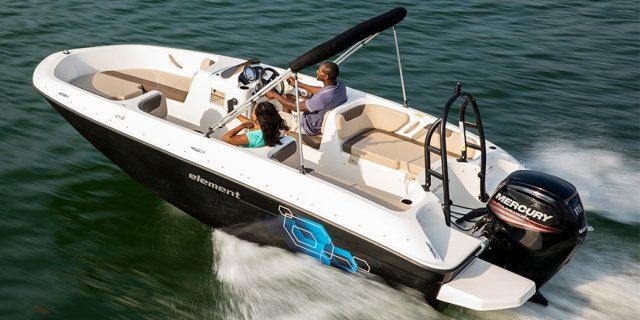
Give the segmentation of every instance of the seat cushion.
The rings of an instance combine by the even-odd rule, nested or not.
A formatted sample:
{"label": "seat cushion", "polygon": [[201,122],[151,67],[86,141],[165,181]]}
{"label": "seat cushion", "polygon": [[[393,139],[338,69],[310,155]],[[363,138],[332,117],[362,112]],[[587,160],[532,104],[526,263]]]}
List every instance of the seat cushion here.
{"label": "seat cushion", "polygon": [[[322,135],[311,136],[303,134],[302,135],[302,143],[315,149],[319,149],[322,141]],[[298,138],[298,132],[289,131],[285,131],[285,135],[294,138],[297,142]]]}
{"label": "seat cushion", "polygon": [[[445,131],[445,135],[447,150],[448,155],[457,158],[461,156],[460,143],[461,140],[459,132],[454,132],[447,128]],[[429,124],[423,128],[413,135],[413,140],[420,144],[420,145],[424,145],[424,143],[426,136],[431,124]],[[440,132],[436,131],[433,135],[431,139],[431,145],[437,148],[441,147],[440,146]],[[476,150],[468,147],[467,152],[467,157],[470,159],[474,157]],[[467,136],[467,142],[472,143],[478,143],[472,138]]]}
{"label": "seat cushion", "polygon": [[[346,152],[364,159],[395,169],[400,169],[414,176],[419,174],[425,170],[424,146],[407,137],[377,129],[372,129],[363,132],[348,140],[344,143],[342,149]],[[430,162],[433,163],[440,160],[440,156],[432,154]]]}
{"label": "seat cushion", "polygon": [[408,172],[409,168],[408,163],[418,160],[423,159],[424,151],[422,147],[411,140],[396,134],[377,129],[372,129],[363,132],[348,140],[343,145],[343,151],[359,157],[365,159],[375,162],[394,169],[400,169]]}
{"label": "seat cushion", "polygon": [[347,139],[355,135],[368,129],[377,129],[389,132],[395,132],[405,125],[409,121],[409,117],[406,113],[382,106],[371,104],[357,106],[347,109],[336,116],[336,129],[340,139]]}
{"label": "seat cushion", "polygon": [[143,92],[141,84],[116,77],[104,73],[98,72],[99,73],[90,74],[82,76],[72,81],[71,84],[93,93],[112,100],[124,100],[133,98],[143,94]]}
{"label": "seat cushion", "polygon": [[156,90],[160,91],[169,99],[184,102],[188,93],[191,82],[191,78],[181,76],[157,70],[145,69],[128,69],[124,70],[119,70],[105,71],[104,73],[114,77],[138,83],[140,83],[146,91]]}

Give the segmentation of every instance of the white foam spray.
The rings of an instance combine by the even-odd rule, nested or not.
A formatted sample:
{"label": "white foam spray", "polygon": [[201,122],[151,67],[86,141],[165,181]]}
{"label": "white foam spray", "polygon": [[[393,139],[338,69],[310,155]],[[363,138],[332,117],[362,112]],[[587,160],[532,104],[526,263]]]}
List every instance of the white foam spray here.
{"label": "white foam spray", "polygon": [[539,152],[524,161],[529,168],[558,176],[574,184],[578,190],[586,209],[606,218],[627,224],[640,224],[640,198],[637,194],[640,181],[639,162],[635,159],[628,159],[622,154],[597,148],[584,148],[561,142],[547,142],[544,147],[533,148]]}
{"label": "white foam spray", "polygon": [[543,286],[541,291],[550,303],[546,307],[529,302],[518,308],[491,312],[473,312],[470,318],[491,319],[590,319],[635,319],[640,313],[640,294],[637,289],[640,282],[640,267],[633,255],[633,249],[612,245],[612,241],[616,240],[615,235],[595,234],[588,238],[588,244],[583,246],[566,266],[547,283]]}
{"label": "white foam spray", "polygon": [[223,284],[225,298],[224,317],[230,319],[430,319],[448,319],[424,302],[422,296],[409,290],[403,292],[392,288],[376,280],[348,273],[333,267],[325,266],[310,257],[300,254],[293,254],[281,249],[270,247],[261,247],[255,244],[243,241],[219,231],[214,231],[212,238],[214,253],[216,257],[213,268],[218,278]]}
{"label": "white foam spray", "polygon": [[[545,285],[542,291],[551,304],[546,307],[529,302],[518,308],[488,312],[479,312],[453,307],[440,314],[427,304],[421,295],[411,290],[396,290],[374,279],[350,274],[335,268],[325,266],[305,255],[295,254],[273,247],[262,247],[236,238],[219,231],[213,231],[212,240],[216,258],[212,270],[223,284],[225,300],[223,308],[225,319],[451,319],[561,319],[574,319],[633,318],[640,313],[640,295],[636,289],[640,279],[640,267],[624,248],[612,249],[606,236],[598,238],[588,247],[583,247],[568,265]],[[612,259],[616,259],[616,265],[611,264]]]}

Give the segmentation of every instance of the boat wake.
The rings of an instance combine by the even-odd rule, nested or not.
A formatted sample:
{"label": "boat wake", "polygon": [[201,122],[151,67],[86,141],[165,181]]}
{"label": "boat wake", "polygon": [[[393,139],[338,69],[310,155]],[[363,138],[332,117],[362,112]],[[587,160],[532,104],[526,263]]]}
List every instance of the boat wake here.
{"label": "boat wake", "polygon": [[500,319],[629,319],[636,318],[640,311],[640,296],[637,287],[640,282],[640,268],[634,255],[635,248],[612,245],[620,241],[614,234],[598,233],[597,236],[591,236],[586,243],[563,269],[542,288],[543,295],[549,300],[549,305],[545,307],[529,302],[518,308],[493,312],[473,312],[463,318]]}
{"label": "boat wake", "polygon": [[542,171],[555,175],[572,182],[577,187],[586,209],[608,219],[627,224],[640,224],[640,199],[637,195],[637,184],[640,179],[637,163],[630,161],[627,156],[610,151],[599,149],[586,149],[560,142],[558,143],[546,143],[547,147],[533,148],[541,152],[528,157],[525,162],[530,169]]}
{"label": "boat wake", "polygon": [[324,266],[306,255],[290,253],[282,249],[267,247],[244,241],[216,229],[212,235],[214,258],[212,272],[222,284],[224,299],[222,303],[223,317],[229,319],[384,319],[536,319],[543,318],[566,319],[632,318],[640,312],[640,295],[635,288],[640,281],[640,267],[634,260],[633,248],[611,245],[619,240],[615,234],[603,233],[593,238],[573,257],[572,261],[543,287],[543,293],[551,303],[546,307],[529,302],[518,308],[491,312],[477,312],[452,305],[441,314],[429,306],[420,294],[410,289],[400,290],[394,289],[376,279],[346,273],[338,269]]}
{"label": "boat wake", "polygon": [[426,304],[421,295],[408,289],[403,291],[396,290],[377,280],[344,272],[339,269],[324,266],[306,255],[290,253],[284,250],[273,247],[262,247],[256,244],[240,240],[221,231],[213,231],[212,238],[214,257],[213,271],[222,283],[225,300],[223,304],[224,318],[233,319],[427,319],[440,319],[447,318]]}

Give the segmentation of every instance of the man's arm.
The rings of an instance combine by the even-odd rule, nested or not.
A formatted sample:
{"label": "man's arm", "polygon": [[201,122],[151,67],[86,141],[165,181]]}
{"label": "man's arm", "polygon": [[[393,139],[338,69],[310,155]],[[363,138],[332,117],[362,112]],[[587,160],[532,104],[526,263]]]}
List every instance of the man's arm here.
{"label": "man's arm", "polygon": [[[278,101],[282,104],[284,110],[282,111],[289,113],[293,113],[291,112],[296,111],[296,106],[295,101],[291,101],[282,96],[274,91],[269,91],[264,95],[269,99],[274,99]],[[309,110],[306,105],[306,101],[300,101],[300,111],[304,111],[305,112],[309,111]]]}
{"label": "man's arm", "polygon": [[[314,86],[306,84],[303,83],[299,81],[298,84],[299,87],[307,91],[312,94],[315,94],[321,90],[323,88],[319,86]],[[293,86],[295,85],[293,77],[291,77],[287,79],[287,80],[290,85]]]}
{"label": "man's arm", "polygon": [[[300,81],[299,80],[298,85],[299,87],[307,91],[311,94],[314,94],[321,90],[323,88],[320,86],[314,86],[303,83]],[[286,79],[287,83],[291,86],[295,86],[294,77],[292,76]]]}

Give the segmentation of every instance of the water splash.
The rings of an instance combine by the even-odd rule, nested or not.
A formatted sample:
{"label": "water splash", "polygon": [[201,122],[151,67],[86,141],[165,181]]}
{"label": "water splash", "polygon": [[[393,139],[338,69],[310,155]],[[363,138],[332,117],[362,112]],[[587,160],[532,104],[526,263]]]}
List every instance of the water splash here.
{"label": "water splash", "polygon": [[410,290],[402,291],[396,290],[375,279],[346,273],[338,269],[325,266],[305,255],[295,254],[273,247],[261,247],[255,244],[243,241],[220,231],[213,231],[212,240],[216,260],[213,266],[213,271],[222,283],[226,302],[223,308],[225,318],[232,319],[390,319],[448,319],[425,303],[422,296]]}
{"label": "water splash", "polygon": [[[640,281],[640,266],[634,253],[634,248],[611,245],[617,242],[616,234],[608,233],[602,234],[589,240],[588,246],[583,247],[567,266],[543,287],[542,291],[551,303],[546,307],[529,302],[518,308],[488,312],[478,312],[454,306],[439,313],[425,303],[422,296],[411,290],[396,290],[375,279],[346,273],[338,269],[325,266],[305,255],[295,254],[273,247],[265,247],[240,240],[221,231],[213,231],[212,241],[215,258],[212,270],[222,284],[223,306],[223,319],[385,319],[539,319],[543,318],[564,319],[632,318],[640,312],[640,293],[635,289]],[[610,261],[617,261],[613,266]]]}
{"label": "water splash", "polygon": [[637,185],[640,180],[640,174],[638,170],[638,163],[628,159],[622,154],[597,148],[584,148],[560,142],[560,143],[549,142],[543,147],[539,146],[533,149],[541,151],[525,160],[528,167],[555,175],[571,182],[577,187],[583,202],[587,210],[596,212],[600,216],[626,224],[640,224],[640,199],[637,195]]}
{"label": "water splash", "polygon": [[587,242],[564,268],[542,287],[542,292],[549,301],[549,306],[545,307],[529,302],[518,308],[485,313],[473,312],[469,318],[494,319],[635,319],[640,312],[640,294],[637,289],[640,279],[640,268],[638,264],[637,249],[624,246],[615,245],[620,240],[616,234],[591,234]]}

